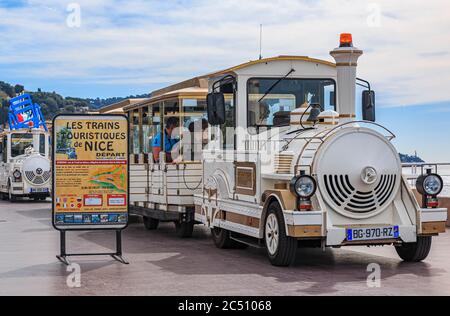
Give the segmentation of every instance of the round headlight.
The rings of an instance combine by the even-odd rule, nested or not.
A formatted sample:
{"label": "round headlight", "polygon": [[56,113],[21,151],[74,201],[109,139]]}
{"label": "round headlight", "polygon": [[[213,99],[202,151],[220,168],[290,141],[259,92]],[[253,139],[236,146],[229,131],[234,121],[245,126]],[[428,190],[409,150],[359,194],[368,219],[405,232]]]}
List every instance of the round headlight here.
{"label": "round headlight", "polygon": [[317,184],[315,179],[310,176],[303,175],[305,176],[295,177],[291,182],[290,188],[292,193],[296,194],[298,197],[303,198],[308,198],[312,197],[315,193],[317,188]]}
{"label": "round headlight", "polygon": [[21,178],[21,172],[19,170],[15,170],[13,174],[14,178],[17,179]]}
{"label": "round headlight", "polygon": [[428,174],[430,175],[425,175],[418,178],[416,186],[417,186],[417,190],[423,195],[437,196],[438,195],[442,192],[443,186],[443,181],[441,177],[439,175],[435,174]]}

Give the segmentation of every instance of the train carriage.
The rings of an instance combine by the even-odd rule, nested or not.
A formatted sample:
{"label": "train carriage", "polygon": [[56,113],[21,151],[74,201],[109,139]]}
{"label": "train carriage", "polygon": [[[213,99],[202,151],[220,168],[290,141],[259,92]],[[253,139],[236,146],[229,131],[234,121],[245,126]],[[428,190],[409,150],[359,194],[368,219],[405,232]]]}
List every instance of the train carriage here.
{"label": "train carriage", "polygon": [[[168,160],[168,153],[163,150],[160,154],[159,161],[153,158],[152,147],[153,140],[159,133],[164,143],[167,136],[163,131],[167,122],[170,118],[176,118],[181,122],[173,137],[181,139],[188,128],[197,122],[202,122],[206,115],[207,80],[203,78],[196,78],[186,82],[153,92],[151,98],[124,108],[130,119],[131,140],[130,145],[131,158],[130,175],[130,200],[132,213],[143,216],[146,228],[152,230],[158,227],[159,222],[175,222],[177,232],[180,237],[189,237],[192,233],[194,222],[194,207],[193,196],[195,192],[201,190],[202,174],[203,167],[200,156],[194,154],[195,145],[187,144],[182,148],[178,148],[176,163]],[[197,153],[202,153],[200,148]]]}

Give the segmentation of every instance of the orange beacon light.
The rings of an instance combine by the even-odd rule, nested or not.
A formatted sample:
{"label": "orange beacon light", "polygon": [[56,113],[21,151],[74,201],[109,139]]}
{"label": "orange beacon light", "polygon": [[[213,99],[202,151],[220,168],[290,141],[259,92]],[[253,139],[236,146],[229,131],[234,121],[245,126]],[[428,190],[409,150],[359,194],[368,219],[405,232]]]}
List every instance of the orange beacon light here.
{"label": "orange beacon light", "polygon": [[340,47],[353,47],[353,43],[352,34],[348,33],[344,33],[340,35]]}

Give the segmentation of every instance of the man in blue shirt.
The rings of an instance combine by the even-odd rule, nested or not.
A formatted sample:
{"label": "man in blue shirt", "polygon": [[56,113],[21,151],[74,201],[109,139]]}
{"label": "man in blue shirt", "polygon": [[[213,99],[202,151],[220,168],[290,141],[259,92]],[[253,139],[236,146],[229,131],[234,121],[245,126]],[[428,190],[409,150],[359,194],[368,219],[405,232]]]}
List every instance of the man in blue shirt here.
{"label": "man in blue shirt", "polygon": [[[175,146],[180,140],[172,138],[172,134],[175,129],[179,127],[180,123],[179,119],[175,117],[171,117],[167,120],[164,132],[164,151],[166,154],[166,162],[169,163],[173,161],[171,155],[171,149]],[[159,132],[153,140],[152,144],[153,158],[155,162],[159,162],[160,153],[162,150],[162,140],[161,142],[162,134]]]}

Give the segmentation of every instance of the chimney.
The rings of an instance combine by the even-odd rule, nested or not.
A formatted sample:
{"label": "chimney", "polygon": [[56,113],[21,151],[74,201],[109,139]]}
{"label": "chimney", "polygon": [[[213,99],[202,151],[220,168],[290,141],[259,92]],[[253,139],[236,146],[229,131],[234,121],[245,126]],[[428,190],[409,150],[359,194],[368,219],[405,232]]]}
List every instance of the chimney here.
{"label": "chimney", "polygon": [[353,47],[352,34],[341,34],[340,47],[330,52],[331,56],[335,59],[337,68],[337,82],[338,110],[340,117],[340,122],[347,122],[353,120],[356,116],[356,105],[355,101],[356,89],[356,71],[358,59],[363,55],[363,51]]}

